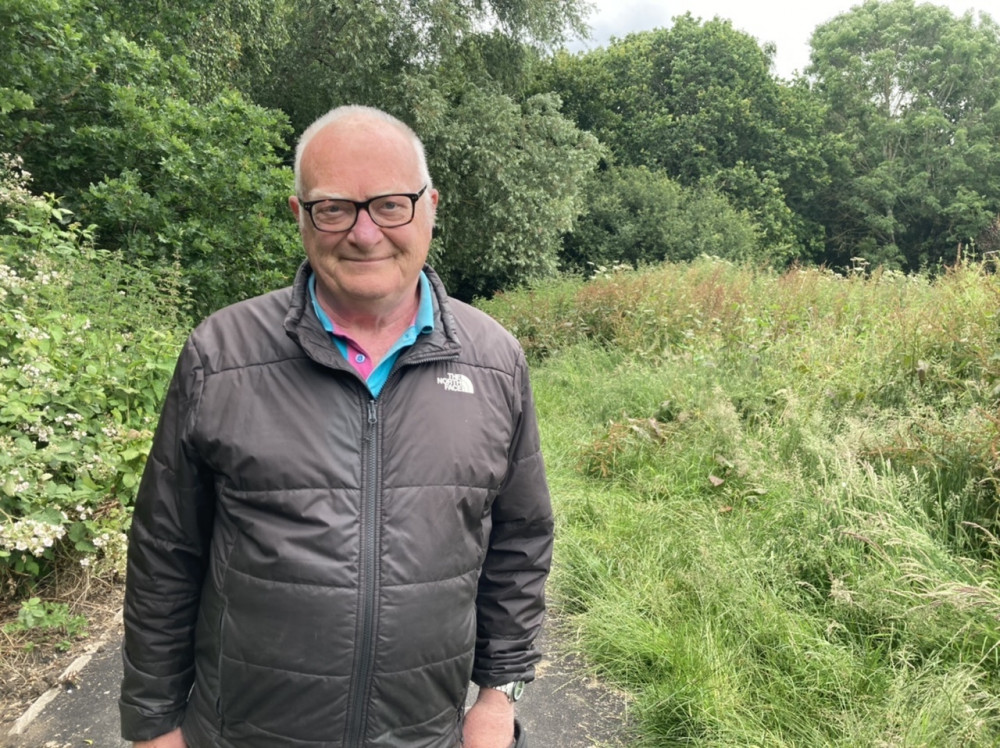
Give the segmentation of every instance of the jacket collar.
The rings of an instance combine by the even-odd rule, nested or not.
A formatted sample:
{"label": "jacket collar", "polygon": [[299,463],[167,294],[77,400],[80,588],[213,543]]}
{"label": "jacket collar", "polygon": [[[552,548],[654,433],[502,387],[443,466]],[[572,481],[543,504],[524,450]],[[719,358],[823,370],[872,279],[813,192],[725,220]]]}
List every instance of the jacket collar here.
{"label": "jacket collar", "polygon": [[[330,342],[329,337],[312,308],[307,285],[313,271],[307,260],[299,266],[291,290],[291,297],[283,325],[286,332],[303,350],[307,355],[318,363],[333,368],[349,370],[349,365]],[[429,281],[434,306],[435,322],[434,330],[430,334],[419,336],[417,342],[401,354],[398,364],[457,357],[462,347],[446,290],[438,275],[430,266],[425,264],[423,270]]]}

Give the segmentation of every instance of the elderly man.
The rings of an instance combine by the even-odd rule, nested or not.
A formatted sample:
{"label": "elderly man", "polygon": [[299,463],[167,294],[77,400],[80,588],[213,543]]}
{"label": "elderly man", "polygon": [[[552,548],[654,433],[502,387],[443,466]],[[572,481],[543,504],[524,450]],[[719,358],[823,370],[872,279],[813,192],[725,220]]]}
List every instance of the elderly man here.
{"label": "elderly man", "polygon": [[[342,746],[509,748],[515,741],[514,703],[538,658],[532,643],[541,625],[553,526],[524,354],[514,339],[486,315],[448,296],[426,260],[439,196],[430,180],[421,143],[406,125],[378,110],[346,106],[326,114],[302,135],[296,154],[296,195],[288,201],[298,221],[307,258],[292,287],[228,307],[199,324],[181,352],[137,499],[131,535],[125,609],[124,677],[120,702],[123,735],[137,746],[163,748],[328,748]],[[463,714],[470,679],[480,686],[476,703]]]}

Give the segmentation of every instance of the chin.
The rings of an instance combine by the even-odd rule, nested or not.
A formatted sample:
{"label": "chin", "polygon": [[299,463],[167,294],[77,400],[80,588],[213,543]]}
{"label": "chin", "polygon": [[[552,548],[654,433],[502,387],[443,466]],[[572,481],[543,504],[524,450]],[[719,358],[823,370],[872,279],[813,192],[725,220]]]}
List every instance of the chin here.
{"label": "chin", "polygon": [[398,285],[346,284],[343,288],[344,292],[349,296],[356,299],[368,301],[374,301],[389,300],[398,297],[402,291]]}

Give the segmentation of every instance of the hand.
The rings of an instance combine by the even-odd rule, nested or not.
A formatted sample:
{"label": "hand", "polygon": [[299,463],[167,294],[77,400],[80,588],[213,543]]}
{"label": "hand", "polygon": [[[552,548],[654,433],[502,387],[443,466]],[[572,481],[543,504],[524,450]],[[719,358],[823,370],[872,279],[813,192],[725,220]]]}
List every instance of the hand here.
{"label": "hand", "polygon": [[133,748],[188,748],[181,732],[181,727],[174,730],[149,741],[139,741],[133,743]]}
{"label": "hand", "polygon": [[510,748],[514,741],[514,707],[508,700],[506,695],[493,689],[481,688],[476,702],[467,712],[464,719],[463,740],[463,748]]}

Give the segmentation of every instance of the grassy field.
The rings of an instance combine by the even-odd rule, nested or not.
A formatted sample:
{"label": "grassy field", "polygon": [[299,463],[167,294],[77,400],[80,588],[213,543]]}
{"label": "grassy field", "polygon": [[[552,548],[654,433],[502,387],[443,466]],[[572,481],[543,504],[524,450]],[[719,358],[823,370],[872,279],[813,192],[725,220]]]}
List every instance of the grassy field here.
{"label": "grassy field", "polygon": [[519,336],[534,362],[533,377],[558,520],[552,596],[578,633],[579,646],[605,678],[632,693],[644,746],[992,746],[1000,743],[1000,609],[998,487],[1000,471],[1000,279],[980,265],[964,266],[935,278],[860,272],[848,279],[815,268],[773,275],[707,259],[688,265],[613,274],[585,284],[571,281],[498,298],[483,306]]}

